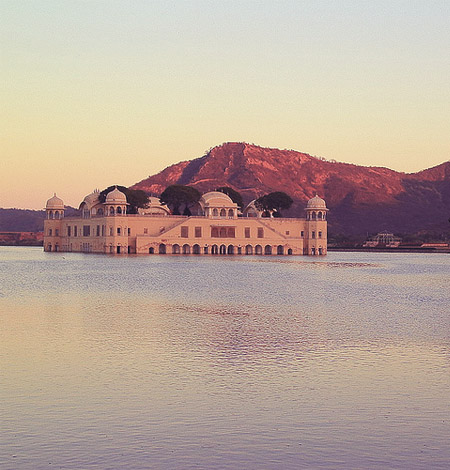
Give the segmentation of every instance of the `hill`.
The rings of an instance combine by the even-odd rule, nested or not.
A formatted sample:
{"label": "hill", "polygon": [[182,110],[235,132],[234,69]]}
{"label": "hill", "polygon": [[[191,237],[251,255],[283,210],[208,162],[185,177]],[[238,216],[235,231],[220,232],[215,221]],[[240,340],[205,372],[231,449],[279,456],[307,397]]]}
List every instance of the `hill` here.
{"label": "hill", "polygon": [[[0,232],[38,232],[43,231],[45,212],[44,210],[34,210],[10,208],[0,208]],[[66,217],[78,213],[78,211],[70,206],[66,206]]]}
{"label": "hill", "polygon": [[43,230],[43,223],[45,216],[45,211],[17,209],[4,209],[0,208],[0,231],[20,232],[23,231],[38,232]]}
{"label": "hill", "polygon": [[380,167],[368,167],[329,161],[296,151],[265,148],[244,143],[226,143],[211,149],[205,156],[170,166],[159,173],[149,177],[132,186],[132,189],[141,189],[152,194],[160,194],[168,184],[180,184],[191,185],[203,192],[227,185],[239,191],[247,202],[265,193],[280,190],[288,193],[295,201],[288,215],[303,216],[303,209],[308,199],[317,194],[325,199],[330,210],[329,223],[331,232],[353,235],[371,233],[386,229],[399,233],[415,233],[422,230],[449,231],[450,203],[450,161],[417,173],[407,174]]}

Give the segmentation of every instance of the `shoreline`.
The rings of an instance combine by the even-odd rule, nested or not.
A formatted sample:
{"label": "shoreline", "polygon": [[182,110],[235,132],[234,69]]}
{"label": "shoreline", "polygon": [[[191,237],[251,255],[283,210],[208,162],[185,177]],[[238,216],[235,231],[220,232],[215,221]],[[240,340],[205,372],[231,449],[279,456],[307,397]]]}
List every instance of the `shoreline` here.
{"label": "shoreline", "polygon": [[373,247],[375,248],[341,247],[328,247],[327,250],[329,252],[368,252],[373,253],[377,252],[384,253],[450,253],[450,248],[423,247],[404,247],[388,248],[384,247],[380,248]]}

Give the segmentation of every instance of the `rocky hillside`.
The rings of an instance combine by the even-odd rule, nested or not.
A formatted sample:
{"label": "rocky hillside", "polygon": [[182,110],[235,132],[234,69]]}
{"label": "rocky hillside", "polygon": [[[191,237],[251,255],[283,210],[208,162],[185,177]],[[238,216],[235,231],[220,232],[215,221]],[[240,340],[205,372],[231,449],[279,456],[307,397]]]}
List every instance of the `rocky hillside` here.
{"label": "rocky hillside", "polygon": [[204,192],[226,184],[239,191],[247,202],[267,192],[281,190],[289,194],[295,201],[288,215],[303,216],[303,209],[308,199],[316,194],[326,199],[330,211],[329,218],[330,230],[335,233],[356,234],[371,233],[386,229],[399,233],[416,232],[423,230],[449,230],[450,204],[450,161],[429,169],[413,174],[406,174],[379,167],[368,167],[329,161],[292,150],[269,149],[243,143],[226,143],[210,150],[205,156],[173,165],[156,174],[134,185],[132,189],[141,189],[154,194],[159,194],[170,184],[182,184],[191,185]]}

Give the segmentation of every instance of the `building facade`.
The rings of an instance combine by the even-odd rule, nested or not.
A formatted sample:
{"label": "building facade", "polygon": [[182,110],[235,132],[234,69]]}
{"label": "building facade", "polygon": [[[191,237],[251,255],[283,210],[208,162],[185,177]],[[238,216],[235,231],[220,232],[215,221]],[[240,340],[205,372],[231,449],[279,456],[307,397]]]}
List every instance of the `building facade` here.
{"label": "building facade", "polygon": [[204,194],[197,205],[191,211],[193,216],[181,216],[171,215],[170,210],[156,198],[150,198],[147,209],[140,209],[138,214],[127,214],[128,203],[125,194],[116,188],[107,194],[105,202],[100,203],[98,190],[85,197],[79,208],[81,214],[77,217],[64,217],[64,202],[55,195],[47,201],[44,228],[44,251],[83,252],[114,254],[167,254],[226,255],[325,255],[327,251],[327,208],[324,200],[317,196],[307,201],[306,218],[279,218],[263,217],[252,202],[241,213],[237,205],[227,195],[215,191]]}
{"label": "building facade", "polygon": [[368,247],[372,248],[377,247],[382,247],[382,246],[390,248],[394,248],[398,247],[401,243],[402,239],[387,231],[382,231],[373,237],[369,238],[362,246],[364,247]]}

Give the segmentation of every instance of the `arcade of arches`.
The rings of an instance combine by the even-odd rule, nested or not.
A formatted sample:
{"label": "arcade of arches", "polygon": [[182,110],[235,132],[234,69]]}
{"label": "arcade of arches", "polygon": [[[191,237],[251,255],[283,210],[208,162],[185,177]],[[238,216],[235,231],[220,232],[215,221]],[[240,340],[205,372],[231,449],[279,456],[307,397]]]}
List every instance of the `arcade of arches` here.
{"label": "arcade of arches", "polygon": [[283,245],[262,245],[258,244],[254,245],[248,244],[244,246],[229,244],[216,244],[200,246],[199,244],[190,245],[186,244],[181,245],[177,244],[173,244],[171,245],[162,243],[157,246],[152,246],[148,248],[148,254],[191,254],[198,255],[202,254],[223,255],[292,255],[293,253],[291,248],[286,247]]}

